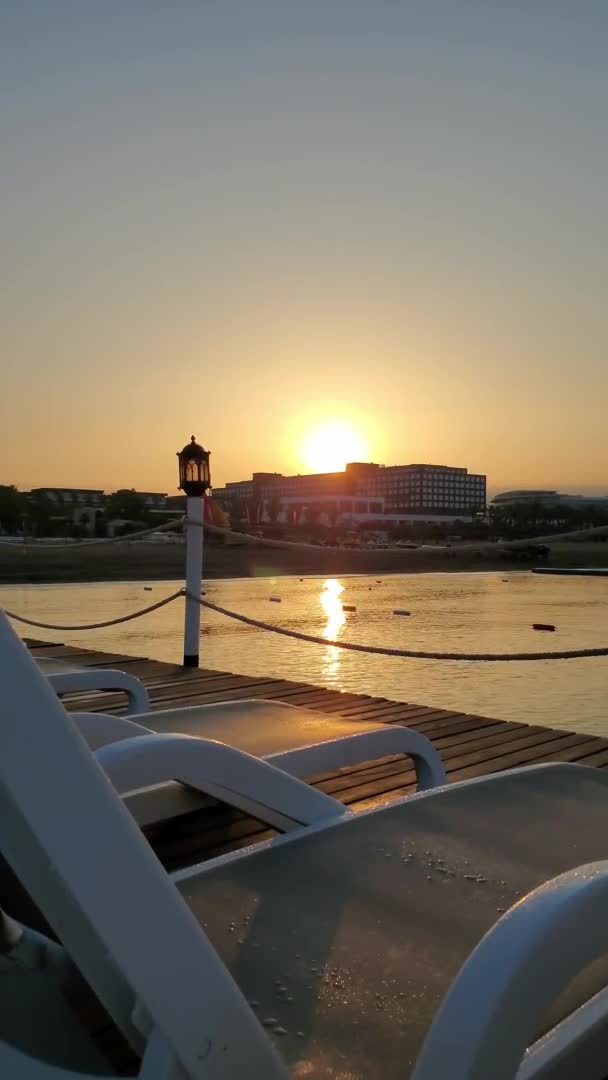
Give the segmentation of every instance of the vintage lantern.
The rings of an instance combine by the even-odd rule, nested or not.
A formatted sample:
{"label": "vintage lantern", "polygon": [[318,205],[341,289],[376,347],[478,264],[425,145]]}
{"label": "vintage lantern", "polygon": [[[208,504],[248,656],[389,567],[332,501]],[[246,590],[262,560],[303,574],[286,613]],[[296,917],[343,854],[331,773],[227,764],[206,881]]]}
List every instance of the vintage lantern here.
{"label": "vintage lantern", "polygon": [[179,488],[189,497],[203,496],[210,486],[210,467],[209,463],[210,453],[197,443],[193,434],[190,443],[177,453],[179,464]]}

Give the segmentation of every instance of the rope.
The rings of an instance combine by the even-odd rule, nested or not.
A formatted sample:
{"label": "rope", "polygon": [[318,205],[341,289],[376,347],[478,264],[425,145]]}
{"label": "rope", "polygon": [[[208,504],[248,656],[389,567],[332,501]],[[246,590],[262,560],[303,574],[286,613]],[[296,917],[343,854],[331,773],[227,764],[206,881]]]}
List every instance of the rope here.
{"label": "rope", "polygon": [[[0,538],[0,546],[29,551],[50,551],[75,550],[81,548],[119,543],[128,543],[134,540],[178,526],[190,525],[203,528],[206,532],[226,536],[238,537],[243,543],[262,546],[319,552],[325,550],[340,551],[344,549],[335,545],[318,545],[297,541],[282,540],[256,536],[246,533],[242,533],[206,522],[202,523],[183,517],[141,531],[120,536],[94,538],[62,544],[45,544],[38,541],[10,541]],[[472,542],[459,545],[457,552],[486,550],[495,553],[542,543],[600,537],[608,534],[608,526],[599,526],[594,528],[511,541],[505,544],[491,544],[486,541]],[[409,555],[408,549],[393,547],[374,549],[362,547],[352,547],[347,551],[368,555],[374,552],[390,552]],[[433,548],[426,548],[424,553],[431,554],[445,551],[444,547],[440,545],[435,552]]]}
{"label": "rope", "polygon": [[[318,554],[324,550],[338,551],[342,549],[334,545],[316,545],[299,541],[293,541],[254,536],[250,534],[236,532],[230,529],[205,522],[201,523],[187,518],[183,524],[202,527],[204,531],[218,535],[238,537],[242,542],[249,544],[267,546],[275,548],[286,548],[300,550],[314,551]],[[360,549],[354,548],[348,550],[357,550],[364,551],[369,554],[369,549]]]}
{"label": "rope", "polygon": [[414,659],[431,659],[455,661],[534,661],[550,659],[573,659],[608,656],[608,647],[589,649],[523,653],[471,653],[397,649],[335,640],[291,630],[251,618],[185,592],[187,598],[198,601],[201,606],[250,626],[306,642],[366,653]]}
{"label": "rope", "polygon": [[25,624],[39,628],[57,631],[72,631],[89,630],[107,627],[130,621],[167,605],[185,593],[185,589],[180,589],[165,598],[135,612],[109,620],[91,624],[73,625],[58,625],[41,622],[20,615],[4,608],[4,613],[12,619]]}
{"label": "rope", "polygon": [[97,629],[128,622],[165,606],[182,596],[197,602],[203,607],[252,627],[310,643],[364,653],[414,659],[430,659],[454,661],[491,662],[573,659],[608,656],[608,647],[548,652],[512,653],[473,653],[399,649],[334,640],[321,636],[311,635],[270,624],[241,614],[196,596],[181,588],[165,598],[134,612],[113,619],[91,624],[65,625],[50,624],[28,618],[6,609],[5,614],[13,620],[38,628],[56,631],[76,631]]}
{"label": "rope", "polygon": [[0,544],[5,547],[31,551],[55,551],[68,550],[72,551],[78,548],[104,545],[116,543],[123,543],[155,533],[162,532],[176,526],[182,526],[185,518],[178,518],[166,523],[133,533],[119,536],[94,538],[62,544],[48,544],[38,541],[24,541],[14,542],[0,539]]}
{"label": "rope", "polygon": [[[523,539],[518,539],[503,543],[483,541],[472,541],[458,545],[457,549],[449,549],[457,552],[486,550],[494,553],[507,552],[511,549],[525,548],[536,544],[567,540],[573,540],[599,537],[608,535],[608,526],[598,526],[592,528]],[[227,528],[211,524],[206,522],[202,523],[186,518],[180,523],[201,527],[207,532],[221,535],[238,537],[245,543],[282,548],[312,550],[318,553],[324,550],[341,551],[345,549],[335,545],[316,545],[303,542],[283,540],[254,536],[247,533],[239,533]],[[362,547],[351,547],[347,551],[365,554],[390,552],[410,555],[412,551],[402,547],[390,547],[373,549]],[[425,554],[432,554],[445,551],[445,547],[439,544],[436,549],[429,547],[425,548]]]}

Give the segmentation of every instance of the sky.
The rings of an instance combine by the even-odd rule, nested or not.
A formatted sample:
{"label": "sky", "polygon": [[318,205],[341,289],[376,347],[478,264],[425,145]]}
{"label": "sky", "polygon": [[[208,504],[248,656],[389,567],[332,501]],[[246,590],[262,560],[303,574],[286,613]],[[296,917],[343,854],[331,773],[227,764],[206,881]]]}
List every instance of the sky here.
{"label": "sky", "polygon": [[607,402],[608,158],[608,3],[601,0],[150,0],[0,0],[0,349],[0,483],[176,491],[176,453],[193,433],[211,452],[213,483],[246,478],[252,470],[307,471],[316,429],[348,430],[366,458],[388,464],[430,461],[487,473],[490,490],[531,486],[608,492]]}

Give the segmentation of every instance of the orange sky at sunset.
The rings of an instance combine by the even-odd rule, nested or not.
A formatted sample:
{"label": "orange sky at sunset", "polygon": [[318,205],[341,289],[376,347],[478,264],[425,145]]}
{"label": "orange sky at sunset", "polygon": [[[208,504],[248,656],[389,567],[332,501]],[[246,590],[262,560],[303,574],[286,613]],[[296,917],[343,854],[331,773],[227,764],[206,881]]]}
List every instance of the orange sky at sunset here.
{"label": "orange sky at sunset", "polygon": [[140,0],[87,5],[57,2],[3,5],[0,15],[0,98],[3,115],[3,191],[0,197],[4,274],[0,298],[3,364],[0,403],[0,483],[177,490],[176,452],[193,434],[210,449],[213,482],[244,479],[254,470],[301,472],[333,467],[356,455],[387,464],[433,461],[487,473],[489,490],[543,486],[608,492],[606,323],[608,142],[606,132],[608,5],[589,3],[580,19],[577,4],[548,0],[529,5],[436,0],[428,5],[361,0],[256,0],[207,5]]}

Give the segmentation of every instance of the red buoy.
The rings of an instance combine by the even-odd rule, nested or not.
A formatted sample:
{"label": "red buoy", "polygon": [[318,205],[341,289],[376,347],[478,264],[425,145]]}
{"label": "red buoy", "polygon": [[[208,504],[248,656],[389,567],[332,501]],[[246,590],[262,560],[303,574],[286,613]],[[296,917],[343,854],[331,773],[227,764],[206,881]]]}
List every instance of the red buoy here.
{"label": "red buoy", "polygon": [[541,631],[554,632],[556,629],[555,625],[551,624],[537,623],[533,623],[533,630]]}

